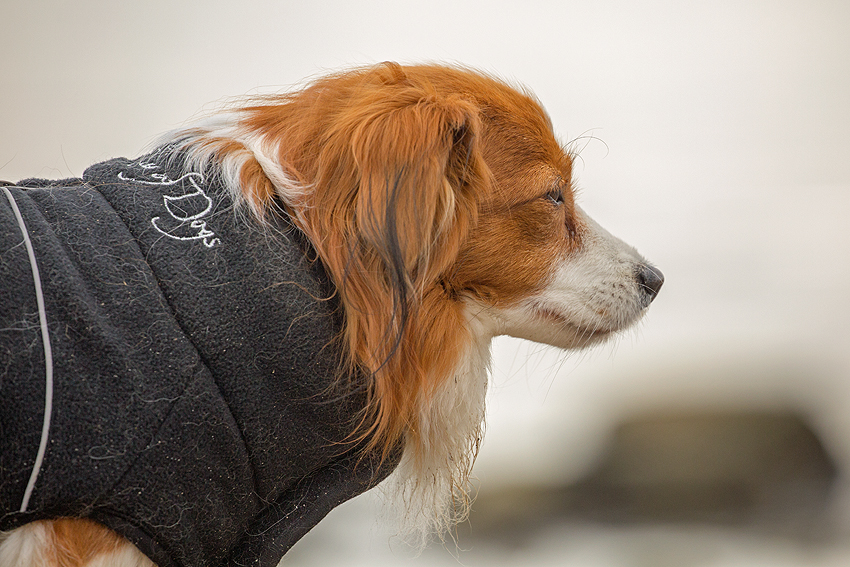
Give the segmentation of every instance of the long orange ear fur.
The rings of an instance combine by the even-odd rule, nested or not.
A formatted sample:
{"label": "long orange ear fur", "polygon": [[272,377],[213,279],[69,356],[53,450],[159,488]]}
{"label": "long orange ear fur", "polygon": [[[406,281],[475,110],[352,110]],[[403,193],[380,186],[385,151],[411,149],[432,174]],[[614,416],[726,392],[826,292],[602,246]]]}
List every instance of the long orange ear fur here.
{"label": "long orange ear fur", "polygon": [[302,213],[303,229],[313,241],[325,265],[333,275],[345,308],[347,351],[372,375],[369,428],[371,446],[379,446],[386,454],[406,434],[409,448],[421,452],[419,413],[436,389],[452,375],[467,341],[461,305],[440,285],[476,218],[475,192],[488,176],[477,146],[478,120],[475,105],[458,97],[441,98],[426,85],[414,85],[392,74],[400,69],[390,67],[366,79],[326,133],[317,160],[325,166],[316,173],[311,202]]}

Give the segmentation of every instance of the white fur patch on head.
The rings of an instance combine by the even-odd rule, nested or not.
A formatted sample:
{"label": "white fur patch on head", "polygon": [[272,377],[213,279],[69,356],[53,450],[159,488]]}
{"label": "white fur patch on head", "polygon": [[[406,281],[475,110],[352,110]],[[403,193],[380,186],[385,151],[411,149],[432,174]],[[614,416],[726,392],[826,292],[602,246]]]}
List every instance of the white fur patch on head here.
{"label": "white fur patch on head", "polygon": [[586,347],[602,341],[627,328],[639,319],[651,300],[639,282],[638,273],[647,262],[636,250],[610,234],[576,206],[576,213],[586,229],[582,235],[582,246],[554,265],[551,279],[543,290],[507,308],[489,310],[496,320],[497,334],[505,334],[567,349]]}

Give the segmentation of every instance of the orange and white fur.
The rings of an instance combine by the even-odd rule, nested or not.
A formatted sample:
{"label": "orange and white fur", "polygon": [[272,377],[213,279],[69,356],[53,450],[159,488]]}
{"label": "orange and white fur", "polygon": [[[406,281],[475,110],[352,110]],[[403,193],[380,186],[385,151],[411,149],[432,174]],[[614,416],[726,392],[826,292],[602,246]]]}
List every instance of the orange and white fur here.
{"label": "orange and white fur", "polygon": [[[406,66],[387,63],[324,77],[297,92],[260,98],[171,134],[165,141],[188,170],[217,171],[250,222],[261,222],[273,215],[288,215],[309,240],[333,280],[345,314],[343,340],[350,367],[365,370],[371,378],[368,405],[356,435],[387,457],[402,443],[403,459],[386,486],[406,524],[420,534],[439,533],[464,515],[468,501],[465,488],[480,440],[491,338],[505,334],[568,349],[583,348],[608,339],[637,321],[660,289],[664,277],[631,248],[596,224],[573,202],[573,155],[554,138],[550,119],[533,96],[470,70],[434,65]],[[122,538],[87,520],[61,519],[33,523],[6,534],[0,550],[0,567],[51,566],[143,566],[151,562]]]}

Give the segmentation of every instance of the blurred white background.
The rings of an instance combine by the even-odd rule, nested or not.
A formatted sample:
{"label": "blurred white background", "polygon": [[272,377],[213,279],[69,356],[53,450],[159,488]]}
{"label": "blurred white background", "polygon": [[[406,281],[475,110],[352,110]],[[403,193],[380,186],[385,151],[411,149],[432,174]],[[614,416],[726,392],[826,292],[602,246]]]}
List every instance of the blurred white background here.
{"label": "blurred white background", "polygon": [[[0,179],[79,176],[89,164],[112,157],[137,155],[157,136],[228,97],[281,90],[332,69],[387,60],[460,62],[530,87],[548,109],[559,135],[582,150],[578,173],[581,206],[605,227],[633,244],[663,270],[668,281],[643,324],[615,344],[572,356],[505,338],[496,342],[486,438],[476,469],[481,495],[459,544],[438,545],[416,558],[393,541],[374,519],[374,496],[361,497],[337,510],[289,554],[283,564],[369,565],[772,566],[850,565],[850,181],[850,3],[843,0],[585,1],[272,2],[85,2],[6,2],[0,3]],[[707,486],[731,475],[758,493],[775,464],[797,461],[804,465],[785,474],[783,489],[765,492],[767,505],[708,505],[716,516],[689,511],[688,497],[670,499],[664,486]],[[628,483],[612,463],[630,451],[652,469],[639,492],[653,502],[670,500],[659,514],[632,507],[624,513],[603,498],[574,505],[583,487]],[[793,448],[759,460],[788,437],[772,424],[804,424],[821,445],[835,472],[799,472],[815,457]],[[621,428],[679,415],[643,446]],[[567,491],[574,496],[543,522],[533,502],[558,499]],[[749,457],[745,466],[733,465],[735,447]],[[502,532],[487,527],[495,516],[503,518]],[[687,429],[692,421],[722,425]],[[755,431],[751,445],[734,444]],[[667,466],[664,446],[677,453]]]}

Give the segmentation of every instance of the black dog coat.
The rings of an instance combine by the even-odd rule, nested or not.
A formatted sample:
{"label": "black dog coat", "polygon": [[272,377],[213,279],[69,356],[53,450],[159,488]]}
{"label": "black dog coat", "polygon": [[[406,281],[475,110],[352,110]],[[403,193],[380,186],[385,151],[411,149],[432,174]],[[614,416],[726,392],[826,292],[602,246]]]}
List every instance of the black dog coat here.
{"label": "black dog coat", "polygon": [[[93,518],[128,538],[161,567],[240,565],[274,567],[286,551],[335,506],[371,487],[389,473],[390,464],[379,469],[344,440],[364,399],[362,394],[330,391],[340,356],[333,340],[341,325],[331,286],[319,263],[309,261],[309,244],[285,221],[261,229],[236,213],[222,186],[196,173],[181,175],[154,154],[136,160],[116,159],[90,167],[81,178],[54,182],[34,179],[0,191],[0,529],[9,530],[32,520],[67,516]],[[44,350],[43,320],[52,354]],[[30,258],[23,231],[29,234],[34,260]],[[39,284],[44,308],[38,305]],[[41,275],[34,278],[33,261]]]}

